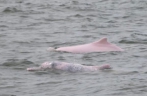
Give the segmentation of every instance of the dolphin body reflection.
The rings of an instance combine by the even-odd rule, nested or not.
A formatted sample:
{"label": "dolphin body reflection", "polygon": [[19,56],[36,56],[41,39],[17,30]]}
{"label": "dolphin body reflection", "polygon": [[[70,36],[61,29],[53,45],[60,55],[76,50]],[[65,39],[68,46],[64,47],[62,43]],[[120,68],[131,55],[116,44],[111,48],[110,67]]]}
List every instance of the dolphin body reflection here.
{"label": "dolphin body reflection", "polygon": [[49,47],[48,50],[51,51],[61,51],[75,53],[85,53],[96,52],[100,52],[115,51],[122,51],[124,50],[114,44],[108,42],[107,39],[108,38],[103,38],[99,40],[98,41],[86,44],[80,45],[71,46],[65,47],[61,47],[54,49],[56,48]]}
{"label": "dolphin body reflection", "polygon": [[39,67],[35,67],[27,68],[28,71],[38,71],[50,69],[60,70],[64,71],[73,72],[80,72],[95,71],[107,69],[111,69],[110,65],[106,64],[99,66],[88,66],[80,64],[76,64],[64,62],[60,62],[56,61],[54,62],[46,62],[42,63]]}

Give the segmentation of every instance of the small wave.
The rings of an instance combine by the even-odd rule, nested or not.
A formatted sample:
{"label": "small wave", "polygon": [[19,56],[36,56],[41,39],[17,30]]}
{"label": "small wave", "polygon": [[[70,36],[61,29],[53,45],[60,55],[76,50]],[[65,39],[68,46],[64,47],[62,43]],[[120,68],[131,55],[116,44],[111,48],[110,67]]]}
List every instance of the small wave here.
{"label": "small wave", "polygon": [[140,72],[138,71],[128,71],[130,72],[121,71],[115,72],[114,70],[114,75],[129,75],[138,74]]}
{"label": "small wave", "polygon": [[5,13],[12,13],[16,12],[20,12],[22,11],[14,7],[7,7],[2,11]]}
{"label": "small wave", "polygon": [[17,96],[15,95],[5,94],[1,94],[0,96]]}
{"label": "small wave", "polygon": [[2,66],[3,66],[15,69],[19,70],[23,69],[27,69],[25,68],[27,67],[31,64],[35,64],[34,63],[25,59],[24,60],[14,59],[8,59],[7,61],[2,64]]}
{"label": "small wave", "polygon": [[119,90],[123,91],[127,91],[131,90],[133,92],[138,93],[142,92],[146,92],[147,85],[146,87],[146,85],[134,86],[136,85],[132,86],[128,85],[130,86],[118,89]]}
{"label": "small wave", "polygon": [[147,44],[147,38],[146,40],[147,34],[143,34],[135,33],[134,34],[130,34],[132,35],[128,38],[129,37],[125,37],[123,40],[119,41],[119,43],[132,44]]}
{"label": "small wave", "polygon": [[133,37],[139,39],[146,39],[147,35],[147,34],[135,33],[131,35]]}
{"label": "small wave", "polygon": [[41,75],[50,74],[46,71],[37,71],[33,74],[37,75]]}
{"label": "small wave", "polygon": [[63,82],[60,81],[52,81],[48,82],[43,82],[35,84],[38,86],[40,85],[53,84],[59,84]]}
{"label": "small wave", "polygon": [[147,41],[141,41],[129,40],[123,40],[119,41],[119,43],[132,44],[147,44]]}
{"label": "small wave", "polygon": [[6,25],[0,25],[0,28],[8,28],[8,26]]}
{"label": "small wave", "polygon": [[72,15],[68,17],[79,17],[77,18],[85,17],[83,15],[79,14],[74,14],[76,15]]}
{"label": "small wave", "polygon": [[65,21],[65,19],[52,18],[46,19],[48,18],[43,19],[46,21]]}

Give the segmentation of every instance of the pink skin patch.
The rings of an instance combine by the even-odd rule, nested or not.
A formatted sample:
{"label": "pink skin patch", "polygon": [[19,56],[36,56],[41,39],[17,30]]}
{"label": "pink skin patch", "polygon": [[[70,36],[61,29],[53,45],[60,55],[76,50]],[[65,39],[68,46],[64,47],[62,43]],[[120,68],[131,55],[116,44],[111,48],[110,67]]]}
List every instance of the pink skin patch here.
{"label": "pink skin patch", "polygon": [[50,47],[48,50],[51,51],[52,50],[57,51],[61,51],[75,53],[86,53],[95,52],[99,52],[114,51],[122,51],[124,50],[119,47],[113,44],[108,42],[107,39],[108,38],[103,38],[98,41],[86,44],[73,46],[64,47],[60,47],[56,49]]}
{"label": "pink skin patch", "polygon": [[84,71],[95,71],[107,69],[111,69],[110,65],[107,64],[99,66],[87,66],[79,64],[75,64],[63,62],[56,62],[48,63],[50,62],[46,62],[42,64],[40,65],[42,66],[37,67],[27,68],[28,71],[36,71],[49,69],[53,69],[66,71],[73,72],[78,72],[81,71],[79,72]]}

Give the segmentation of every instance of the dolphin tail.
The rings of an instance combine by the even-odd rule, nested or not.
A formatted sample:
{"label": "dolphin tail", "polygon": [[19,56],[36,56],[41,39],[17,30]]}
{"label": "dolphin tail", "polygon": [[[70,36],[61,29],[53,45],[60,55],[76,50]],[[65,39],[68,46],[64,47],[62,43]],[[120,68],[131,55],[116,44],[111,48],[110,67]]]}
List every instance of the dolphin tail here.
{"label": "dolphin tail", "polygon": [[102,65],[98,67],[100,71],[101,70],[108,69],[112,69],[112,67],[108,64],[104,64],[106,65]]}
{"label": "dolphin tail", "polygon": [[52,47],[50,47],[46,50],[51,51],[56,51],[56,48]]}

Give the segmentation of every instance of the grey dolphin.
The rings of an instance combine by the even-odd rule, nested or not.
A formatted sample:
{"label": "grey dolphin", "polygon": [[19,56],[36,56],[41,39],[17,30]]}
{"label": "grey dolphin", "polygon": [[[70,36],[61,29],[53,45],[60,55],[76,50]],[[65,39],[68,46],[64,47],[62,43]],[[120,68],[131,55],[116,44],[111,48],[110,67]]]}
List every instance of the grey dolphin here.
{"label": "grey dolphin", "polygon": [[56,62],[46,62],[42,63],[39,67],[35,67],[27,68],[28,71],[36,71],[49,69],[53,69],[65,71],[72,72],[77,72],[86,71],[84,72],[91,71],[95,71],[107,69],[111,69],[110,65],[106,64],[99,66],[87,66],[85,65],[72,63],[62,62],[54,61]]}

